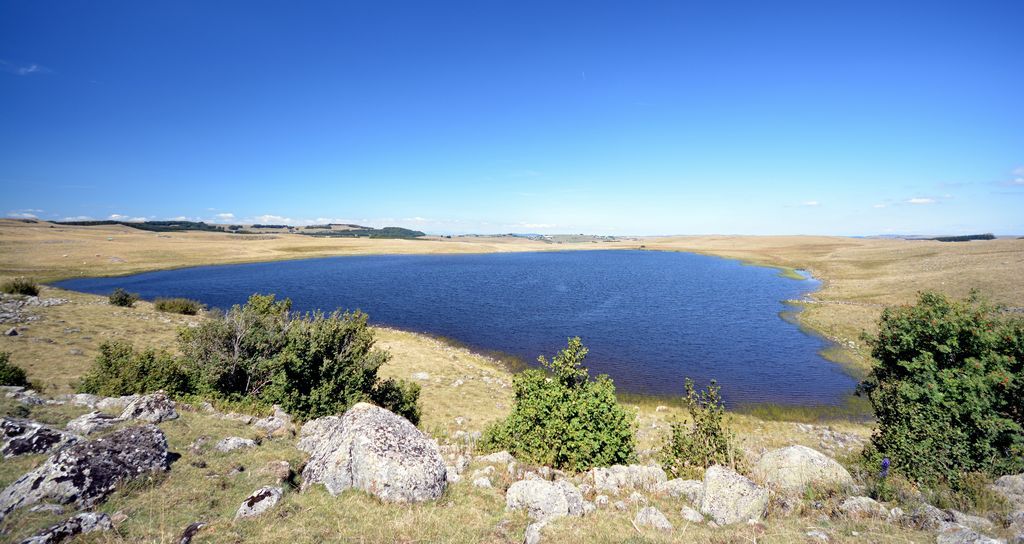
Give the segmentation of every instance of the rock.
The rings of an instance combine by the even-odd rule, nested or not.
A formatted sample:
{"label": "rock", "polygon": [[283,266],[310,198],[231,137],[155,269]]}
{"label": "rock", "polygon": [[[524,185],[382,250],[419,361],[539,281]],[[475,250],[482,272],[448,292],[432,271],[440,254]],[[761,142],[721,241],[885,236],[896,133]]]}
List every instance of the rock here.
{"label": "rock", "polygon": [[68,396],[68,401],[72,404],[80,406],[85,406],[89,408],[94,408],[101,398],[91,394],[80,393],[78,394],[73,394]]}
{"label": "rock", "polygon": [[507,451],[501,451],[487,455],[477,456],[476,460],[485,463],[508,464],[515,463],[515,458]]}
{"label": "rock", "polygon": [[93,411],[82,415],[72,420],[66,426],[66,430],[83,435],[88,435],[109,428],[122,421],[120,418],[97,411]]}
{"label": "rock", "polygon": [[810,484],[847,487],[853,484],[853,478],[844,467],[831,458],[813,449],[803,446],[797,445],[770,451],[764,454],[754,467],[752,473],[754,478],[772,487],[788,493],[802,493]]}
{"label": "rock", "polygon": [[632,492],[627,499],[627,503],[636,505],[639,504],[646,504],[647,502],[646,498],[641,494],[637,492]]}
{"label": "rock", "polygon": [[176,419],[179,416],[175,410],[175,403],[163,393],[159,392],[158,393],[150,394],[139,397],[128,404],[120,416],[122,421],[139,420],[151,423],[159,423],[164,421]]}
{"label": "rock", "polygon": [[654,491],[659,494],[666,495],[676,498],[683,498],[692,504],[700,504],[703,493],[703,482],[695,480],[686,480],[678,478],[656,484]]}
{"label": "rock", "polygon": [[5,396],[23,404],[32,405],[43,405],[47,403],[45,399],[40,396],[35,390],[16,390],[7,393]]}
{"label": "rock", "polygon": [[321,433],[318,437],[307,437],[306,446],[312,445],[311,457],[303,472],[303,488],[322,482],[331,494],[335,495],[349,488],[362,489],[387,502],[415,502],[439,498],[446,486],[446,467],[437,444],[407,420],[387,410],[365,403],[357,403],[340,418],[333,419],[326,423],[315,423],[314,429],[320,429]]}
{"label": "rock", "polygon": [[946,522],[940,526],[936,541],[937,544],[1004,544],[1004,541],[994,539],[979,533],[965,526],[956,523]]}
{"label": "rock", "polygon": [[692,523],[704,523],[704,516],[696,510],[692,508],[687,506],[682,506],[680,513],[681,517],[685,520]]}
{"label": "rock", "polygon": [[61,542],[76,535],[100,531],[106,531],[113,527],[108,515],[88,512],[78,514],[39,533],[22,541],[21,544],[53,544]]}
{"label": "rock", "polygon": [[911,515],[904,518],[905,522],[911,526],[922,530],[933,531],[938,529],[945,523],[953,522],[953,516],[946,512],[928,504],[921,504]]}
{"label": "rock", "polygon": [[640,510],[634,518],[633,523],[638,527],[651,527],[663,531],[671,531],[673,527],[664,514],[657,509],[649,506]]}
{"label": "rock", "polygon": [[838,508],[842,512],[848,517],[852,519],[887,519],[891,513],[887,508],[871,498],[863,496],[856,496],[847,498],[841,502]]}
{"label": "rock", "polygon": [[104,500],[120,483],[157,471],[169,469],[169,462],[166,438],[161,430],[151,424],[119,430],[99,439],[74,444],[61,450],[46,460],[43,464],[19,478],[0,493],[0,520],[16,508],[30,505],[45,499],[62,504],[72,504],[82,508],[88,508]]}
{"label": "rock", "polygon": [[123,409],[140,396],[136,395],[127,395],[129,396],[113,397],[107,397],[96,401],[95,408],[102,410]]}
{"label": "rock", "polygon": [[182,533],[177,544],[191,544],[192,540],[206,524],[202,522],[194,522],[189,525],[186,528]]}
{"label": "rock", "polygon": [[486,477],[478,477],[472,481],[472,486],[480,488],[492,488],[491,480]]}
{"label": "rock", "polygon": [[506,508],[510,510],[526,509],[530,517],[536,520],[548,520],[569,515],[582,515],[582,498],[579,496],[579,503],[571,506],[570,503],[575,501],[578,491],[572,488],[577,494],[570,497],[571,491],[565,486],[543,480],[522,480],[511,485],[506,492]]}
{"label": "rock", "polygon": [[219,417],[223,419],[240,422],[247,425],[251,425],[257,419],[252,416],[247,414],[241,414],[233,412],[230,412]]}
{"label": "rock", "polygon": [[252,440],[234,436],[225,438],[219,441],[214,447],[215,450],[221,452],[229,452],[233,450],[244,448],[251,448],[257,446],[256,442]]}
{"label": "rock", "polygon": [[277,405],[273,406],[274,411],[272,415],[265,418],[255,420],[252,425],[258,430],[262,431],[268,436],[277,436],[286,434],[291,431],[292,417]]}
{"label": "rock", "polygon": [[606,495],[597,495],[594,499],[594,504],[598,507],[607,507],[610,503],[610,498]]}
{"label": "rock", "polygon": [[628,507],[624,501],[619,500],[619,501],[614,501],[613,506],[616,510],[623,511],[627,510],[629,508]]}
{"label": "rock", "polygon": [[592,513],[597,509],[596,505],[592,502],[588,501],[583,501],[583,515],[588,515]]}
{"label": "rock", "polygon": [[701,513],[711,517],[718,525],[725,525],[759,519],[764,513],[768,502],[768,491],[758,486],[745,477],[726,467],[715,465],[705,471],[703,496],[700,509]]}
{"label": "rock", "polygon": [[430,381],[430,375],[426,372],[416,372],[411,375],[412,379],[422,381]]}
{"label": "rock", "polygon": [[539,544],[541,541],[541,532],[548,522],[542,520],[529,524],[525,531],[524,544]]}
{"label": "rock", "polygon": [[815,530],[806,531],[805,535],[808,539],[813,542],[824,543],[828,543],[830,540],[827,534],[820,530],[815,529]]}
{"label": "rock", "polygon": [[271,462],[265,467],[264,472],[272,476],[278,484],[284,483],[292,480],[293,474],[291,466],[288,461],[283,460],[281,461],[275,461]]}
{"label": "rock", "polygon": [[257,516],[265,512],[274,506],[280,501],[283,494],[283,489],[278,487],[265,486],[255,491],[244,500],[236,512],[235,519],[248,518]]}
{"label": "rock", "polygon": [[5,458],[28,454],[38,454],[49,453],[76,442],[80,439],[75,435],[27,420],[4,417],[0,417],[0,438],[3,442],[0,446],[0,453]]}
{"label": "rock", "polygon": [[119,510],[116,512],[114,512],[114,515],[110,516],[110,521],[114,526],[115,528],[128,520],[128,515],[123,512]]}
{"label": "rock", "polygon": [[19,335],[18,331],[16,327],[12,327],[8,329],[7,329],[4,334],[10,337],[17,336]]}
{"label": "rock", "polygon": [[62,506],[53,504],[39,504],[31,507],[29,510],[31,512],[41,512],[60,515],[66,511]]}
{"label": "rock", "polygon": [[321,440],[331,435],[334,428],[340,424],[341,416],[325,416],[305,423],[300,430],[299,436],[299,440],[296,446],[299,450],[311,453],[317,448]]}
{"label": "rock", "polygon": [[966,526],[977,531],[983,531],[981,532],[992,531],[994,528],[994,523],[988,519],[977,516],[971,515],[955,510],[947,510],[947,513],[953,517],[953,522],[962,525]]}
{"label": "rock", "polygon": [[593,480],[595,489],[599,491],[617,494],[621,491],[636,489],[649,491],[654,489],[659,483],[668,481],[667,475],[660,467],[640,465],[616,465],[609,467],[592,469],[589,474]]}
{"label": "rock", "polygon": [[566,499],[568,507],[567,515],[574,516],[582,516],[584,513],[584,499],[577,487],[567,480],[562,479],[554,482],[554,485],[562,492]]}
{"label": "rock", "polygon": [[1024,473],[1021,474],[1000,476],[992,486],[993,490],[1005,497],[1010,504],[1019,510],[1024,510]]}
{"label": "rock", "polygon": [[447,465],[446,468],[446,482],[449,484],[454,484],[460,482],[462,478],[455,466]]}
{"label": "rock", "polygon": [[889,512],[886,520],[890,523],[898,524],[902,524],[904,520],[905,514],[902,508],[898,507],[893,507]]}

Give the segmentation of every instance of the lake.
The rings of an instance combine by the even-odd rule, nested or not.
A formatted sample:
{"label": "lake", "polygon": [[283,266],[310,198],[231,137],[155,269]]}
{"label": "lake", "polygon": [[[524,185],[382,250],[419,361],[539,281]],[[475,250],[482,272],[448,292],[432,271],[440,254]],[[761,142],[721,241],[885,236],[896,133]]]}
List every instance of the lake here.
{"label": "lake", "polygon": [[782,278],[777,270],[744,265],[734,260],[677,252],[601,250],[469,255],[403,255],[351,256],[251,264],[195,267],[112,278],[80,278],[56,283],[61,288],[106,295],[119,286],[150,300],[157,297],[188,297],[221,309],[244,302],[254,291],[292,298],[296,311],[360,309],[368,313],[372,323],[449,337],[479,349],[504,352],[533,363],[541,353],[549,358],[565,345],[567,337],[580,336],[591,352],[586,361],[592,375],[609,373],[620,391],[653,395],[681,394],[685,376],[702,384],[717,378],[728,404],[768,402],[801,405],[840,404],[857,383],[838,365],[822,358],[818,352],[829,345],[825,339],[805,333],[779,316],[787,307],[782,301],[801,298],[819,287],[819,281]]}

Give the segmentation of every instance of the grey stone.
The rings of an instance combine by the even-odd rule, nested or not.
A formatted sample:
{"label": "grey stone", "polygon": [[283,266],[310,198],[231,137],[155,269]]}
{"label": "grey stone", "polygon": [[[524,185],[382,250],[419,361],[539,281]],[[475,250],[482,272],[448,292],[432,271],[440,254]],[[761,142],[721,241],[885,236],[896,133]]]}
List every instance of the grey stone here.
{"label": "grey stone", "polygon": [[493,453],[477,457],[477,461],[485,463],[504,464],[510,464],[515,462],[515,458],[507,451],[500,451]]}
{"label": "grey stone", "polygon": [[322,482],[333,496],[349,488],[361,489],[387,502],[415,502],[436,499],[442,494],[447,484],[446,466],[437,444],[407,420],[387,410],[365,403],[357,403],[341,417],[324,422],[313,422],[317,436],[304,432],[303,445],[312,455],[303,472],[303,488]]}
{"label": "grey stone", "polygon": [[584,513],[584,499],[577,487],[570,482],[564,479],[555,481],[554,485],[562,492],[566,499],[568,507],[567,515],[574,516],[582,516]]}
{"label": "grey stone", "polygon": [[725,525],[759,519],[766,510],[769,495],[767,490],[758,486],[745,477],[726,467],[715,465],[705,471],[703,496],[700,511],[721,525]]}
{"label": "grey stone", "polygon": [[96,402],[95,407],[100,410],[105,410],[122,409],[122,410],[139,397],[138,395],[127,395],[129,396],[111,397],[103,398]]}
{"label": "grey stone", "polygon": [[229,452],[237,449],[246,448],[251,448],[257,446],[256,442],[252,440],[239,437],[228,437],[219,441],[214,447],[215,450],[221,452]]}
{"label": "grey stone", "polygon": [[21,455],[50,453],[78,441],[79,437],[32,421],[5,417],[0,417],[0,452],[5,459]]}
{"label": "grey stone", "polygon": [[472,481],[472,486],[480,488],[491,488],[492,486],[490,479],[482,476],[477,478]]}
{"label": "grey stone", "polygon": [[820,530],[815,529],[806,532],[805,535],[810,540],[814,542],[824,543],[828,543],[830,539],[826,533]]}
{"label": "grey stone", "polygon": [[541,541],[541,536],[542,529],[546,526],[547,522],[544,520],[537,521],[528,525],[525,531],[524,544],[539,544]]}
{"label": "grey stone", "polygon": [[945,524],[953,522],[953,516],[947,512],[937,508],[928,504],[922,504],[909,515],[904,517],[904,523],[918,529],[929,531],[937,530]]}
{"label": "grey stone", "polygon": [[833,459],[813,449],[804,446],[797,445],[770,451],[764,454],[753,468],[752,473],[753,477],[776,489],[789,493],[801,493],[810,485],[824,485],[848,487],[853,484],[853,479],[847,470]]}
{"label": "grey stone", "polygon": [[[510,510],[525,509],[530,517],[536,520],[548,520],[569,515],[582,515],[582,500],[577,491],[574,495],[564,485],[560,485],[544,480],[524,480],[513,483],[506,492],[506,508]],[[570,503],[574,501],[579,496],[579,503],[571,507]]]}
{"label": "grey stone", "polygon": [[103,501],[120,483],[154,472],[168,470],[169,464],[166,438],[161,430],[152,424],[122,429],[99,439],[76,443],[61,450],[47,459],[43,464],[19,478],[0,493],[0,520],[15,509],[47,500],[62,504],[71,504],[81,508],[91,507]]}
{"label": "grey stone", "polygon": [[1006,475],[1002,476],[996,480],[992,487],[993,490],[1002,495],[1018,510],[1024,510],[1024,473],[1013,475]]}
{"label": "grey stone", "polygon": [[597,491],[617,494],[622,491],[633,490],[653,491],[658,484],[668,480],[666,473],[660,467],[641,465],[615,465],[610,467],[601,467],[592,469],[589,474],[593,481],[594,487]]}
{"label": "grey stone", "polygon": [[163,393],[158,392],[139,397],[129,403],[125,408],[119,418],[124,421],[138,420],[150,423],[159,423],[164,421],[176,419],[178,415],[175,409],[175,403]]}
{"label": "grey stone", "polygon": [[292,425],[292,417],[277,405],[273,405],[273,414],[265,418],[254,420],[253,426],[267,435],[272,436],[290,433]]}
{"label": "grey stone", "polygon": [[685,520],[692,523],[704,523],[704,517],[701,513],[696,510],[692,508],[687,506],[682,506],[680,513],[681,517]]}
{"label": "grey stone", "polygon": [[107,429],[121,422],[120,418],[103,413],[99,411],[93,411],[82,415],[72,420],[66,426],[66,430],[83,435],[87,435]]}
{"label": "grey stone", "polygon": [[634,519],[634,524],[639,527],[651,527],[663,531],[670,531],[674,528],[663,513],[656,508],[648,506],[640,510],[636,515]]}
{"label": "grey stone", "polygon": [[76,535],[109,530],[113,527],[110,518],[105,514],[86,512],[78,514],[39,533],[22,541],[21,544],[56,544]]}
{"label": "grey stone", "polygon": [[677,478],[656,484],[655,488],[655,492],[663,495],[667,495],[676,498],[683,498],[692,504],[699,504],[702,498],[704,485],[702,481]]}
{"label": "grey stone", "polygon": [[861,496],[856,496],[847,498],[841,502],[838,508],[842,512],[848,517],[852,519],[887,519],[890,515],[889,509],[869,497]]}
{"label": "grey stone", "polygon": [[283,495],[283,489],[279,487],[266,486],[255,491],[244,500],[236,512],[235,519],[256,517],[265,512],[277,504],[281,499]]}
{"label": "grey stone", "polygon": [[945,522],[940,525],[936,541],[937,544],[1004,544],[1003,540],[997,540],[977,532],[963,525],[951,522]]}
{"label": "grey stone", "polygon": [[954,523],[960,524],[981,532],[992,531],[994,528],[994,523],[988,519],[977,516],[971,515],[955,510],[946,510],[953,518]]}

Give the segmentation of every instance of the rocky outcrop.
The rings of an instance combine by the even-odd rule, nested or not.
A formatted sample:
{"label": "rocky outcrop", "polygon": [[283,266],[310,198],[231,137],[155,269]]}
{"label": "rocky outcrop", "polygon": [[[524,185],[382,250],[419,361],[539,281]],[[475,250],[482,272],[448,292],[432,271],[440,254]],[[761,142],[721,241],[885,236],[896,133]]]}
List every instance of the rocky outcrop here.
{"label": "rocky outcrop", "polygon": [[477,461],[493,464],[508,464],[513,463],[517,460],[507,451],[501,451],[477,457]]}
{"label": "rocky outcrop", "polygon": [[583,515],[583,503],[582,496],[576,488],[566,481],[553,482],[537,479],[535,480],[524,480],[513,483],[506,492],[506,508],[510,510],[525,509],[531,518],[537,520],[549,520],[570,515]]}
{"label": "rocky outcrop", "polygon": [[283,495],[283,488],[267,486],[259,489],[248,496],[242,503],[236,512],[235,519],[255,517],[265,512],[277,504],[281,499]]}
{"label": "rocky outcrop", "polygon": [[848,517],[852,519],[887,519],[891,513],[887,508],[871,498],[863,496],[856,496],[847,498],[841,502],[838,508],[842,512]]}
{"label": "rocky outcrop", "polygon": [[616,465],[609,467],[595,468],[590,471],[590,478],[592,478],[594,487],[597,491],[618,494],[623,491],[636,490],[653,490],[659,484],[668,480],[666,472],[657,466],[633,465]]}
{"label": "rocky outcrop", "polygon": [[256,447],[256,442],[252,440],[239,437],[228,437],[221,440],[216,444],[214,446],[214,450],[221,452],[229,452],[238,449]]}
{"label": "rocky outcrop", "polygon": [[51,452],[78,441],[79,437],[32,421],[14,418],[0,417],[0,453],[5,458],[29,454],[42,454]]}
{"label": "rocky outcrop", "polygon": [[407,420],[387,410],[365,403],[357,403],[340,418],[323,418],[329,421],[314,420],[309,431],[303,430],[300,446],[312,455],[303,472],[303,488],[320,482],[334,495],[351,488],[364,490],[387,502],[414,502],[436,499],[442,494],[446,486],[446,467],[437,444]]}
{"label": "rocky outcrop", "polygon": [[686,521],[692,523],[704,523],[704,516],[694,509],[687,506],[683,506],[680,511],[680,516]]}
{"label": "rocky outcrop", "polygon": [[163,393],[159,393],[150,394],[139,397],[129,403],[125,408],[119,418],[124,421],[138,420],[150,423],[158,423],[169,420],[176,419],[178,415],[175,409],[175,403]]}
{"label": "rocky outcrop", "polygon": [[663,513],[656,508],[648,506],[640,510],[636,515],[633,522],[637,527],[651,527],[663,531],[670,531],[674,528]]}
{"label": "rocky outcrop", "polygon": [[87,512],[78,514],[39,533],[22,541],[21,544],[55,544],[77,535],[99,531],[104,531],[112,529],[112,524],[108,515],[104,514]]}
{"label": "rocky outcrop", "polygon": [[140,397],[137,395],[126,395],[128,396],[112,397],[106,397],[99,400],[95,403],[95,408],[101,410],[111,410],[118,409],[122,410],[132,402]]}
{"label": "rocky outcrop", "polygon": [[87,435],[107,429],[122,421],[118,418],[98,411],[93,411],[82,415],[72,420],[66,426],[66,430],[83,435]]}
{"label": "rocky outcrop", "polygon": [[15,509],[44,500],[87,508],[102,501],[122,482],[156,471],[169,469],[169,462],[166,438],[161,430],[151,424],[119,430],[97,440],[74,444],[56,453],[37,468],[25,474],[0,493],[0,520]]}
{"label": "rocky outcrop", "polygon": [[280,436],[292,433],[292,417],[288,414],[278,405],[274,405],[272,415],[265,418],[258,419],[253,422],[253,427],[269,436]]}
{"label": "rocky outcrop", "polygon": [[702,498],[704,485],[702,481],[677,478],[656,484],[654,491],[659,494],[666,495],[675,498],[683,498],[692,504],[699,504]]}
{"label": "rocky outcrop", "polygon": [[768,503],[769,494],[767,490],[757,485],[747,478],[726,467],[715,465],[705,471],[703,495],[700,512],[712,518],[719,526],[759,519],[764,513]]}
{"label": "rocky outcrop", "polygon": [[1005,541],[992,538],[977,532],[966,526],[955,523],[945,523],[940,526],[936,540],[936,544],[1005,544]]}
{"label": "rocky outcrop", "polygon": [[1018,510],[1024,510],[1024,473],[1020,474],[1002,476],[996,480],[992,487],[993,490],[1006,498],[1008,502]]}
{"label": "rocky outcrop", "polygon": [[754,478],[778,490],[789,493],[801,493],[810,485],[819,485],[847,487],[853,484],[853,479],[847,470],[833,459],[813,449],[803,446],[797,445],[766,452],[754,467],[752,473]]}

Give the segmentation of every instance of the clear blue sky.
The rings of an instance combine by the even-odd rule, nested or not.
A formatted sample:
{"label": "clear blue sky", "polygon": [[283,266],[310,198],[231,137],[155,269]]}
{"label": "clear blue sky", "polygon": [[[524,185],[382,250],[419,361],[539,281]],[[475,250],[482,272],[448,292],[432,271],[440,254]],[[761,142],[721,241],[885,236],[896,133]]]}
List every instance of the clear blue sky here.
{"label": "clear blue sky", "polygon": [[46,218],[190,218],[227,222],[318,222],[326,220],[405,226],[432,232],[578,232],[620,234],[735,233],[883,234],[888,233],[1024,233],[1024,1],[838,2],[541,2],[472,0],[467,2],[97,1],[0,0],[0,214]]}

